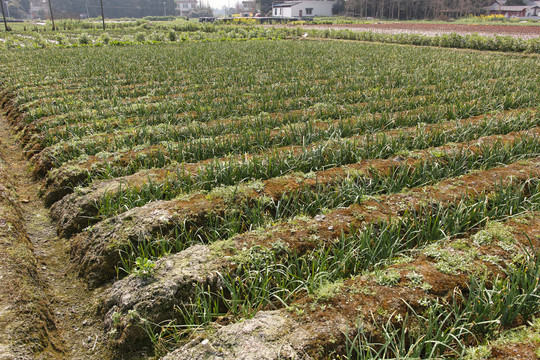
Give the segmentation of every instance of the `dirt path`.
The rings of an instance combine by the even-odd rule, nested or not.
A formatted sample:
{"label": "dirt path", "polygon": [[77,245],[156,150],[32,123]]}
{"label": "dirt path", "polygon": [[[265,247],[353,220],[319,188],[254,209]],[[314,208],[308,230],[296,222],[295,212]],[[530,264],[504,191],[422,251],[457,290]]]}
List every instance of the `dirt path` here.
{"label": "dirt path", "polygon": [[[37,259],[38,276],[42,279],[45,287],[43,297],[49,297],[49,302],[52,306],[52,311],[58,332],[49,333],[49,336],[58,336],[60,339],[51,339],[52,343],[63,344],[64,350],[57,353],[59,358],[70,359],[105,359],[112,358],[105,344],[103,331],[95,316],[95,300],[99,294],[88,291],[83,283],[69,267],[69,241],[56,236],[55,228],[49,216],[49,211],[44,205],[42,200],[39,196],[40,184],[32,179],[30,164],[24,157],[11,128],[4,117],[0,115],[0,150],[14,193],[21,207],[23,215],[23,222],[34,249],[34,253]],[[50,358],[51,353],[38,355],[37,358]]]}

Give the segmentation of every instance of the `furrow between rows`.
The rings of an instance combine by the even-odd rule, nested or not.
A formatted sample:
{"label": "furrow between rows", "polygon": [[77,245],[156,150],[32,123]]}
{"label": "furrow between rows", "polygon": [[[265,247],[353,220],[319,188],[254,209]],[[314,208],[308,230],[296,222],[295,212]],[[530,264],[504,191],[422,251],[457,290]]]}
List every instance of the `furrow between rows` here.
{"label": "furrow between rows", "polygon": [[57,319],[52,307],[53,301],[47,281],[40,270],[41,266],[40,260],[35,252],[35,245],[29,235],[24,220],[24,210],[19,206],[20,200],[14,190],[13,181],[17,180],[18,173],[13,171],[13,159],[6,156],[7,152],[16,150],[6,149],[14,144],[3,139],[0,149],[0,359],[58,358],[66,349],[57,326]]}

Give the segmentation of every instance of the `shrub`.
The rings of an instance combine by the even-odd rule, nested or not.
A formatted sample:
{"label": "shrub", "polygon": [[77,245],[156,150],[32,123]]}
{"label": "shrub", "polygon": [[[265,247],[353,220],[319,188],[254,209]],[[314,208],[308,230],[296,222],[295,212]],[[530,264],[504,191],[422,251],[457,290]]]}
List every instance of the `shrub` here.
{"label": "shrub", "polygon": [[78,39],[79,44],[84,45],[88,45],[92,43],[92,41],[89,36],[88,34],[84,33],[80,35]]}

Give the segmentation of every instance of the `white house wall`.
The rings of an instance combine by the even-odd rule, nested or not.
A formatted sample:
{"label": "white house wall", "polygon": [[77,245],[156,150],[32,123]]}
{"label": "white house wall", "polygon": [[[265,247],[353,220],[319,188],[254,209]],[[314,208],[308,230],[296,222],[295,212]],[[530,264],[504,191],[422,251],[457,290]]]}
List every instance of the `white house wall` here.
{"label": "white house wall", "polygon": [[289,18],[292,17],[292,11],[291,7],[275,7],[272,12],[272,16],[275,17]]}
{"label": "white house wall", "polygon": [[527,8],[526,15],[528,17],[540,16],[540,9],[537,7],[532,7],[528,9]]}
{"label": "white house wall", "polygon": [[[332,8],[337,1],[331,1],[321,0],[319,1],[304,1],[298,4],[287,7],[273,8],[273,17],[294,17],[327,16],[332,16]],[[312,9],[310,15],[308,9]],[[275,9],[278,9],[277,15]],[[280,9],[284,10],[281,12],[278,10]]]}
{"label": "white house wall", "polygon": [[[332,16],[332,7],[337,2],[333,1],[326,1],[303,1],[301,4],[295,5],[291,8],[292,10],[292,17],[296,17],[303,16],[303,17],[310,16]],[[306,10],[312,8],[311,14]],[[303,13],[300,16],[300,11]]]}

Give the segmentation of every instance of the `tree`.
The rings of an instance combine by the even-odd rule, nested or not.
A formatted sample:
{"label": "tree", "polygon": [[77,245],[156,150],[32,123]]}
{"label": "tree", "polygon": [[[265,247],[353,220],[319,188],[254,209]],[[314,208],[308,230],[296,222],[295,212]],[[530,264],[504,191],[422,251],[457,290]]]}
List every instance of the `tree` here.
{"label": "tree", "polygon": [[[411,19],[428,19],[437,18],[444,15],[459,16],[465,16],[471,14],[477,14],[482,12],[484,7],[490,4],[490,0],[345,0],[345,12],[350,16],[387,18],[404,20]],[[517,2],[522,0],[513,0]]]}
{"label": "tree", "polygon": [[345,4],[343,0],[338,0],[332,7],[332,14],[334,15],[338,15],[342,13],[345,9]]}
{"label": "tree", "polygon": [[9,0],[4,2],[4,8],[6,12],[11,18],[20,19],[26,18],[29,12],[30,8],[30,0]]}
{"label": "tree", "polygon": [[263,15],[271,14],[272,8],[272,0],[256,0],[258,7]]}
{"label": "tree", "polygon": [[[119,18],[124,17],[135,18],[139,18],[147,16],[162,16],[164,13],[164,7],[163,2],[166,2],[165,6],[167,14],[175,14],[176,4],[174,0],[103,0],[104,14],[109,18]],[[53,5],[53,9],[55,17],[64,18],[77,18],[82,14],[87,14],[91,17],[101,17],[100,0],[54,0]]]}
{"label": "tree", "polygon": [[25,9],[19,0],[9,0],[11,1],[6,1],[6,12],[9,14],[11,18],[19,19],[26,18],[29,8]]}
{"label": "tree", "polygon": [[200,7],[192,11],[189,15],[189,16],[193,18],[204,17],[212,17],[213,15],[213,11],[211,7],[210,6],[206,6],[204,7]]}

